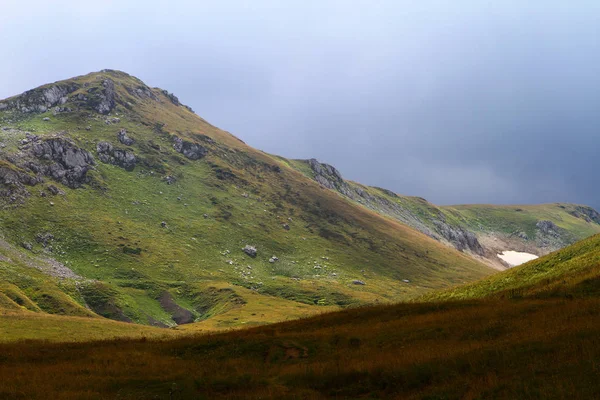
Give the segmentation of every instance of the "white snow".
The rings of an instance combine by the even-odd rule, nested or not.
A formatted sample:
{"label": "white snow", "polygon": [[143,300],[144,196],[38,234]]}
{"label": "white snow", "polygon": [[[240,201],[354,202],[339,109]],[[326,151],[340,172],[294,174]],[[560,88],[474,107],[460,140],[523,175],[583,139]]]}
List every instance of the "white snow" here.
{"label": "white snow", "polygon": [[510,251],[504,251],[497,256],[512,266],[516,266],[538,258],[536,255],[524,252]]}

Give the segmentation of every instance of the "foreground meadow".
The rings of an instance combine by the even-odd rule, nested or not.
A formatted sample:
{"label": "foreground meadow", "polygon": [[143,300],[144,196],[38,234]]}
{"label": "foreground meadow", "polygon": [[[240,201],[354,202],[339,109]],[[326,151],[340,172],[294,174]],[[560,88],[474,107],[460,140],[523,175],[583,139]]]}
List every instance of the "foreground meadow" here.
{"label": "foreground meadow", "polygon": [[386,398],[415,399],[587,399],[600,397],[600,300],[555,298],[410,304],[351,309],[310,318],[251,329],[200,336],[145,336],[140,332],[138,338],[68,343],[37,341],[8,342],[0,345],[0,399],[238,399],[242,398],[269,399]]}

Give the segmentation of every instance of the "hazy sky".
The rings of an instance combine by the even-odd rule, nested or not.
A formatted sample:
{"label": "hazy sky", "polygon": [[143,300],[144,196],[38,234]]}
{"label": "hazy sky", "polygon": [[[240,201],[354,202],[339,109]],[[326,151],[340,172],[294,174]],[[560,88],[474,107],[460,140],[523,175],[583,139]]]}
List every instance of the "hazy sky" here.
{"label": "hazy sky", "polygon": [[600,5],[599,0],[405,1],[309,1],[218,1],[0,0],[0,99],[43,84],[106,68],[123,70],[144,80],[147,84],[170,90],[208,121],[236,135],[254,147],[291,158],[315,158],[336,166],[346,178],[407,194],[422,196],[436,203],[519,203],[568,201],[600,206],[600,156]]}

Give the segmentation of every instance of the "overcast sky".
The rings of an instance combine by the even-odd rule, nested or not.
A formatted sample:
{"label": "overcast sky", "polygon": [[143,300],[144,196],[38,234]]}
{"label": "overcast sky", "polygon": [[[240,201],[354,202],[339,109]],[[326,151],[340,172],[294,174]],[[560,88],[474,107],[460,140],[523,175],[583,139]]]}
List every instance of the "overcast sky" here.
{"label": "overcast sky", "polygon": [[0,99],[49,82],[108,68],[124,70],[151,85],[170,90],[209,122],[231,132],[258,149],[292,158],[315,158],[333,165],[348,179],[422,197],[439,204],[472,203],[522,203],[568,201],[600,206],[600,7],[599,0],[405,1],[398,0],[294,1],[162,1],[0,0]]}

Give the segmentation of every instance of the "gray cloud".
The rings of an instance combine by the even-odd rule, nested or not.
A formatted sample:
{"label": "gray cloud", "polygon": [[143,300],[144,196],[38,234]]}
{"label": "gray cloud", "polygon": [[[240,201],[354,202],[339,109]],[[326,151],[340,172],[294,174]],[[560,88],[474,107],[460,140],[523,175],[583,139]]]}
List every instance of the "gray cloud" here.
{"label": "gray cloud", "polygon": [[317,158],[335,165],[347,178],[426,198],[438,203],[516,203],[570,201],[600,206],[597,178],[600,119],[600,50],[596,32],[600,22],[600,4],[595,1],[505,1],[501,2],[467,1],[235,1],[213,2],[119,1],[85,2],[64,0],[52,2],[3,0],[0,15],[3,61],[0,65],[0,97],[7,97],[44,83],[105,68],[123,69],[152,85],[172,90],[201,116],[262,150],[294,158]]}

